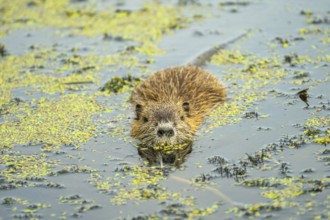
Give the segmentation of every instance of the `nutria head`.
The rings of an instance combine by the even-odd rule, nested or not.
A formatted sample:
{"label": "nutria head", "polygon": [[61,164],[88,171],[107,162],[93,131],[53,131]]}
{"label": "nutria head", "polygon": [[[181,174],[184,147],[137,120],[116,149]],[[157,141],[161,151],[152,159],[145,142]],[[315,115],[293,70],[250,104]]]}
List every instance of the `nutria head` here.
{"label": "nutria head", "polygon": [[135,111],[136,117],[132,125],[131,135],[135,138],[141,142],[139,143],[145,147],[153,148],[152,147],[183,145],[191,142],[194,134],[191,129],[189,123],[189,102],[173,103],[174,102],[150,103],[149,101],[148,105],[138,104],[135,105]]}
{"label": "nutria head", "polygon": [[191,152],[191,148],[194,135],[210,111],[223,102],[226,97],[226,92],[224,87],[216,77],[197,67],[189,66],[183,66],[164,69],[150,76],[133,90],[130,100],[135,110],[136,117],[132,124],[131,136],[139,141],[138,150],[140,155],[151,161],[155,160],[160,162],[175,161],[183,162],[182,158]]}

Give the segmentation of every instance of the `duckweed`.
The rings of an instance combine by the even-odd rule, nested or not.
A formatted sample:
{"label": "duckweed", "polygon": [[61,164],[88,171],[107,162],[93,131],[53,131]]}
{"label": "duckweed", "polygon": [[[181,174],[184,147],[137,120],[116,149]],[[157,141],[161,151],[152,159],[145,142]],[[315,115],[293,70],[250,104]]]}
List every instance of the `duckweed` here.
{"label": "duckweed", "polygon": [[[181,192],[172,192],[168,189],[161,186],[161,182],[167,178],[163,170],[156,167],[140,166],[124,166],[119,170],[115,178],[105,178],[97,173],[91,174],[90,183],[103,192],[115,192],[115,196],[109,201],[114,205],[124,205],[131,201],[137,204],[147,200],[157,200],[166,203],[171,201],[174,202],[179,202],[180,208],[176,209],[172,209],[177,211],[171,214],[166,214],[167,207],[161,214],[164,215],[172,215],[176,216],[176,212],[184,213],[191,219],[194,217],[210,215],[216,211],[218,207],[218,203],[208,208],[196,208],[196,205],[192,196],[185,197]],[[187,206],[189,210],[180,210],[183,206]]]}
{"label": "duckweed", "polygon": [[239,50],[232,50],[234,51],[226,50],[221,50],[211,58],[211,63],[219,65],[224,64],[247,64],[250,60],[255,59],[250,55],[246,54],[242,54]]}
{"label": "duckweed", "polygon": [[278,57],[272,58],[265,58],[259,59],[254,56],[245,56],[236,51],[225,51],[213,56],[215,57],[211,62],[215,65],[220,65],[229,60],[233,59],[234,61],[242,66],[240,69],[236,68],[233,68],[226,70],[224,80],[232,85],[230,92],[231,100],[223,104],[211,113],[210,119],[215,122],[208,127],[222,126],[228,124],[238,123],[243,118],[239,117],[250,108],[252,107],[255,102],[262,99],[267,95],[267,91],[261,91],[261,89],[269,85],[275,85],[282,81],[286,75],[286,71],[279,68],[284,64],[279,61]]}
{"label": "duckweed", "polygon": [[[20,73],[32,66],[36,67],[37,66],[41,67],[46,65],[48,60],[54,57],[54,54],[50,51],[44,50],[39,51],[27,53],[20,56],[9,56],[4,59],[0,60],[0,85],[1,83],[0,92],[0,106],[6,104],[10,101],[12,89],[19,87],[22,83],[22,78]],[[23,85],[27,85],[26,81]]]}
{"label": "duckweed", "polygon": [[19,204],[27,205],[29,203],[27,202],[29,201],[18,198],[8,197],[6,197],[2,199],[2,203],[0,204],[5,205],[13,205],[18,203]]}
{"label": "duckweed", "polygon": [[263,203],[249,204],[245,205],[242,207],[236,207],[227,211],[227,213],[234,213],[238,217],[261,217],[261,213],[264,212],[268,212],[281,210],[281,209],[289,207],[295,207],[299,206],[299,203],[295,202],[280,202],[276,201],[272,203]]}
{"label": "duckweed", "polygon": [[[275,210],[279,210],[290,207],[301,207],[302,205],[306,207],[310,207],[314,205],[314,202],[296,202],[291,200],[297,197],[307,193],[318,193],[322,192],[325,187],[329,184],[329,178],[311,180],[300,178],[284,178],[280,179],[276,178],[262,178],[258,179],[254,179],[242,181],[240,185],[251,187],[258,187],[262,190],[261,195],[267,198],[273,200],[269,203],[261,203],[245,205],[242,207],[236,207],[228,211],[230,213],[234,213],[238,216],[243,216],[260,217],[262,212],[270,212]],[[303,214],[302,212],[297,215]]]}
{"label": "duckweed", "polygon": [[33,5],[30,0],[22,0],[11,1],[1,0],[0,4],[2,7],[2,16],[6,18],[3,23],[0,29],[0,34],[4,35],[16,29],[25,28],[40,28],[46,26],[61,28],[63,31],[67,29],[72,33],[91,37],[98,35],[116,36],[124,39],[137,41],[141,44],[136,51],[147,54],[158,54],[163,52],[153,43],[160,39],[163,35],[170,32],[174,29],[181,29],[192,20],[184,15],[181,7],[171,7],[153,2],[144,4],[143,8],[135,11],[117,10],[110,8],[99,10],[92,6],[83,6],[79,7],[67,0],[60,0],[55,2],[33,1]]}
{"label": "duckweed", "polygon": [[219,203],[215,203],[209,207],[203,208],[190,208],[178,203],[172,203],[167,205],[164,209],[160,210],[159,213],[155,213],[143,216],[137,216],[132,219],[150,219],[150,220],[163,218],[161,219],[169,219],[173,218],[178,219],[188,219],[190,220],[202,217],[208,216],[215,213],[219,207]]}
{"label": "duckweed", "polygon": [[323,145],[326,145],[330,143],[330,121],[329,117],[316,117],[314,118],[310,118],[306,120],[305,124],[305,128],[304,133],[311,139],[316,143]]}
{"label": "duckweed", "polygon": [[305,125],[307,127],[312,127],[325,128],[330,126],[330,118],[328,117],[317,117],[313,118],[310,118],[306,120]]}
{"label": "duckweed", "polygon": [[1,155],[0,157],[2,162],[6,167],[6,169],[0,171],[0,175],[5,176],[8,182],[18,180],[23,180],[32,176],[37,177],[42,177],[47,175],[50,173],[50,169],[57,163],[54,161],[49,160],[43,155],[38,155],[40,156],[35,155],[31,156],[25,155],[21,155],[17,156],[13,155]]}
{"label": "duckweed", "polygon": [[37,50],[17,56],[8,56],[0,62],[0,81],[1,85],[0,92],[0,107],[9,103],[11,99],[11,91],[16,88],[32,87],[35,91],[41,91],[45,93],[53,94],[57,92],[63,93],[69,90],[83,90],[87,85],[92,84],[97,82],[96,73],[103,69],[105,67],[112,67],[111,71],[114,71],[122,66],[124,66],[132,69],[137,68],[138,62],[137,58],[129,55],[117,54],[102,56],[92,54],[84,56],[73,55],[67,58],[65,58],[63,62],[58,62],[59,58],[63,60],[63,55],[57,53],[52,50]]}
{"label": "duckweed", "polygon": [[317,34],[328,35],[330,32],[330,28],[324,27],[319,27],[312,26],[308,27],[305,27],[300,29],[299,32],[300,35],[304,35]]}
{"label": "duckweed", "polygon": [[78,146],[82,143],[86,142],[94,136],[96,131],[96,127],[91,120],[94,113],[101,111],[101,107],[91,96],[71,94],[60,97],[61,98],[48,100],[44,98],[38,101],[31,103],[37,106],[33,108],[27,103],[11,110],[12,116],[6,117],[5,122],[0,125],[0,132],[1,148],[11,148],[18,144],[23,145],[42,145],[45,150],[49,151],[60,148],[63,145],[71,145]]}
{"label": "duckweed", "polygon": [[284,185],[286,188],[278,190],[272,190],[263,192],[260,194],[267,198],[280,201],[290,198],[294,198],[302,194],[303,194],[303,184],[300,182],[292,182],[295,180],[291,179],[280,179],[278,182],[281,184],[279,185]]}
{"label": "duckweed", "polygon": [[171,193],[165,188],[159,186],[161,180],[164,180],[165,178],[162,171],[155,168],[150,167],[135,166],[128,170],[130,171],[125,172],[126,178],[130,177],[131,179],[126,187],[120,187],[116,196],[110,200],[112,204],[126,204],[128,200],[133,200],[137,202],[143,200],[149,199],[166,200],[173,197],[177,199],[181,198],[179,193]]}
{"label": "duckweed", "polygon": [[134,75],[129,74],[128,76],[124,77],[115,77],[113,78],[104,85],[101,89],[99,90],[103,92],[114,93],[118,94],[119,93],[125,92],[130,89],[128,88],[133,88],[140,83],[141,79],[133,76]]}

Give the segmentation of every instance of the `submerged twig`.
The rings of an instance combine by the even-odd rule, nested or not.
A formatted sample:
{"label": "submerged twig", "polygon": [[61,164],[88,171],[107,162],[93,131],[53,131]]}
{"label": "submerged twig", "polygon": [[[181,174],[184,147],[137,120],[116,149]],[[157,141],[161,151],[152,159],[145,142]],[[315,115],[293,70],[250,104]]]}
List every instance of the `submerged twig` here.
{"label": "submerged twig", "polygon": [[[210,191],[217,195],[223,200],[227,203],[231,204],[232,205],[240,205],[240,203],[234,201],[229,197],[219,190],[213,187],[209,186],[206,185],[205,188],[206,189],[209,191]],[[181,177],[173,175],[171,175],[170,178],[174,179],[174,180],[182,182],[188,184],[192,185],[196,185],[195,183],[191,182],[191,181]]]}

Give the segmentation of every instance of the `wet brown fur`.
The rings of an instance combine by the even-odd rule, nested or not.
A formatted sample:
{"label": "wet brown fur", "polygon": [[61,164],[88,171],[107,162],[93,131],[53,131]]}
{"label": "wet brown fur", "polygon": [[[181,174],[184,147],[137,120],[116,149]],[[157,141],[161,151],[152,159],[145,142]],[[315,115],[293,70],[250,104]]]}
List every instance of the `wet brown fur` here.
{"label": "wet brown fur", "polygon": [[183,66],[164,69],[154,74],[138,85],[132,93],[130,100],[136,112],[136,117],[132,124],[131,136],[137,139],[146,147],[152,147],[158,144],[155,129],[157,125],[160,121],[166,121],[172,123],[176,130],[175,137],[172,142],[164,144],[182,144],[191,142],[194,135],[209,112],[226,98],[226,93],[225,88],[216,77],[198,67],[192,66]]}

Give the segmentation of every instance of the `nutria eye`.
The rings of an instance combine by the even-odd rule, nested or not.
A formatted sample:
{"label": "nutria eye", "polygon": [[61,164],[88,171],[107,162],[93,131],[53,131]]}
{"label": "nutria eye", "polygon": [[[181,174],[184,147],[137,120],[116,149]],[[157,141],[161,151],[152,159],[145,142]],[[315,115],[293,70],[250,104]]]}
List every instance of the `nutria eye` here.
{"label": "nutria eye", "polygon": [[183,108],[185,112],[189,112],[190,108],[189,107],[189,103],[188,102],[184,102],[182,105]]}
{"label": "nutria eye", "polygon": [[179,118],[183,121],[184,120],[184,116],[182,116]]}
{"label": "nutria eye", "polygon": [[144,117],[143,116],[143,121],[144,123],[148,122],[148,118]]}
{"label": "nutria eye", "polygon": [[142,110],[142,106],[139,104],[138,103],[135,107],[136,115],[136,119],[139,120],[140,118],[140,117]]}

